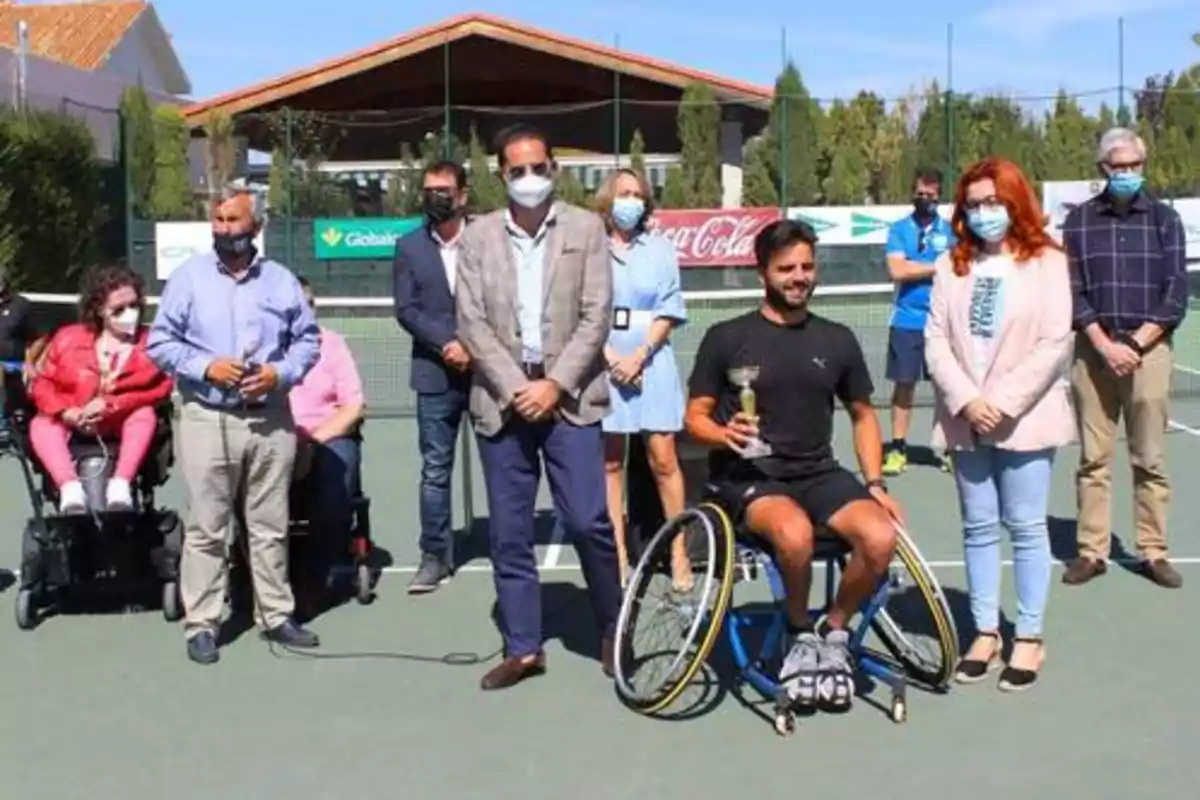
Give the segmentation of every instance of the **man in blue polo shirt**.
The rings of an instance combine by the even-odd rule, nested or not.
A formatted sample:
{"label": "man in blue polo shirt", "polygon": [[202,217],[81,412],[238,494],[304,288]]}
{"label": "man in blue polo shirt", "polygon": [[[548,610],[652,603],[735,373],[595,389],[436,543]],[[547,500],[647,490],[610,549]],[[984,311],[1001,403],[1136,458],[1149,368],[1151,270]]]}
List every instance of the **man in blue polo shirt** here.
{"label": "man in blue polo shirt", "polygon": [[[889,275],[897,285],[894,309],[890,325],[886,370],[886,378],[894,384],[891,413],[892,441],[885,454],[884,473],[894,477],[907,468],[906,438],[909,428],[916,383],[928,379],[924,354],[925,347],[924,332],[929,307],[935,260],[953,244],[950,224],[937,213],[943,178],[938,170],[924,169],[917,172],[914,180],[913,213],[893,224],[889,231],[886,254]],[[942,467],[948,470],[948,465],[943,458]]]}

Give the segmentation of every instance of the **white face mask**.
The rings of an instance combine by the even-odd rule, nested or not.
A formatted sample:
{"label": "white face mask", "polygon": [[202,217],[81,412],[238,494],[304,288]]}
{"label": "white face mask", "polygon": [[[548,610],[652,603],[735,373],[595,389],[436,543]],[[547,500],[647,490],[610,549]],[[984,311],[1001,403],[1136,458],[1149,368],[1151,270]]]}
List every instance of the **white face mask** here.
{"label": "white face mask", "polygon": [[551,178],[527,173],[521,177],[508,183],[508,193],[511,200],[521,206],[531,209],[540,206],[549,196],[555,186]]}
{"label": "white face mask", "polygon": [[140,311],[136,308],[127,308],[112,318],[113,326],[120,332],[126,335],[131,335],[136,332],[140,318]]}

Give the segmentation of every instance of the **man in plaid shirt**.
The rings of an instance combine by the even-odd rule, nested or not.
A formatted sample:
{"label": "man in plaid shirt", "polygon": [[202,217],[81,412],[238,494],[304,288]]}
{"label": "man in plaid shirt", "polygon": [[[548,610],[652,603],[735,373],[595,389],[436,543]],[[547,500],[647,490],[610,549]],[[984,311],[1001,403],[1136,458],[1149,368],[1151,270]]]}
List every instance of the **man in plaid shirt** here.
{"label": "man in plaid shirt", "polygon": [[1170,491],[1163,443],[1168,422],[1173,333],[1184,319],[1189,300],[1185,234],[1179,213],[1143,190],[1146,147],[1140,136],[1118,127],[1102,136],[1097,161],[1108,182],[1105,191],[1073,210],[1065,220],[1063,235],[1072,274],[1075,326],[1079,333],[1071,380],[1081,434],[1081,453],[1077,479],[1078,501],[1078,557],[1065,571],[1063,582],[1077,586],[1105,573],[1111,545],[1110,497],[1117,422],[1124,415],[1134,484],[1136,542],[1147,577],[1163,587],[1178,588],[1183,580],[1167,559],[1166,528]]}

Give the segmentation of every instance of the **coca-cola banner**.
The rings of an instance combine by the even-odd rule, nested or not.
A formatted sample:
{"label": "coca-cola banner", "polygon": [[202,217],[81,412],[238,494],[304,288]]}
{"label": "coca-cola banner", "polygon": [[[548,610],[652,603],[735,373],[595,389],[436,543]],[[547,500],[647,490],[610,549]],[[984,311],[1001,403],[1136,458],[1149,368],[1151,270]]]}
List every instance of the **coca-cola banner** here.
{"label": "coca-cola banner", "polygon": [[648,228],[650,232],[667,238],[674,244],[680,265],[686,267],[754,265],[754,240],[758,233],[771,222],[780,219],[779,208],[737,208],[733,209],[691,209],[687,210],[665,209],[656,210],[649,220]]}

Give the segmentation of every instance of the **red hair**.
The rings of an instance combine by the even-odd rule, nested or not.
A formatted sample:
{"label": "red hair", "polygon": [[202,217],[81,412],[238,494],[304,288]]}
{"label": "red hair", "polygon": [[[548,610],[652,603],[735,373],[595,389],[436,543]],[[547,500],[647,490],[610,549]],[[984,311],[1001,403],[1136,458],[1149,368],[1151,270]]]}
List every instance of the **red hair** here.
{"label": "red hair", "polygon": [[1029,180],[1017,165],[1005,158],[991,157],[974,164],[965,171],[958,181],[955,194],[955,205],[951,223],[957,242],[951,254],[955,275],[964,276],[969,272],[970,264],[985,244],[967,224],[966,196],[968,187],[981,180],[992,180],[996,188],[996,196],[1007,209],[1011,222],[1005,241],[1018,263],[1032,259],[1048,248],[1059,249],[1058,245],[1044,229],[1045,219],[1041,205]]}

